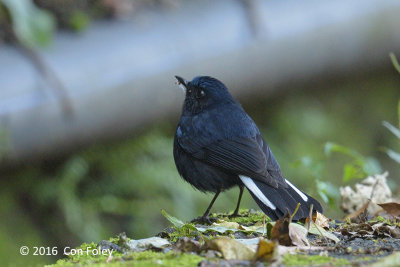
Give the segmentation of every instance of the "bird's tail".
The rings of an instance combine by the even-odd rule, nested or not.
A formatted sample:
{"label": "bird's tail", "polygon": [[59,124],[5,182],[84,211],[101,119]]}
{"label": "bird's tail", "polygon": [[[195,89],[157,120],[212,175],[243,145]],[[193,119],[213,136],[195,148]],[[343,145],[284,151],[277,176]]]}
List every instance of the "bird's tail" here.
{"label": "bird's tail", "polygon": [[294,221],[304,218],[308,216],[311,204],[313,204],[313,211],[323,212],[322,206],[318,201],[302,192],[286,179],[288,185],[286,188],[280,187],[274,188],[262,182],[249,178],[249,177],[240,175],[239,176],[243,183],[249,191],[256,202],[266,215],[270,217],[272,220],[276,220],[283,216],[288,210],[292,215],[296,207],[299,202],[300,206],[297,212],[293,218]]}

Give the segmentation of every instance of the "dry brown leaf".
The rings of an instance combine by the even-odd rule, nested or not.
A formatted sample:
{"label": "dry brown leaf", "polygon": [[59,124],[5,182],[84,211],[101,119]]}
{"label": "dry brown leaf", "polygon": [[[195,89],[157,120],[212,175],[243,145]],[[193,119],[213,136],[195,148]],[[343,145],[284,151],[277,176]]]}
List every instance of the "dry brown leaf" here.
{"label": "dry brown leaf", "polygon": [[[280,245],[289,246],[295,245],[296,246],[310,246],[307,237],[306,237],[308,233],[307,229],[300,225],[291,222],[293,217],[288,211],[283,217],[277,220],[275,224],[271,230],[271,240],[278,241]],[[299,206],[299,204],[294,213],[295,214]]]}
{"label": "dry brown leaf", "polygon": [[253,260],[255,256],[255,252],[245,245],[233,239],[226,237],[218,237],[216,238],[208,241],[207,244],[210,249],[216,250],[221,252],[223,256],[224,259],[231,260]]}
{"label": "dry brown leaf", "polygon": [[389,202],[387,203],[377,204],[381,207],[388,213],[394,217],[400,217],[400,204],[398,203],[393,202]]}
{"label": "dry brown leaf", "polygon": [[395,226],[391,226],[385,223],[378,223],[371,226],[374,231],[374,234],[378,236],[384,236],[396,238],[400,238],[400,230],[399,228]]}
{"label": "dry brown leaf", "polygon": [[315,224],[324,228],[329,228],[329,221],[331,220],[322,214],[318,212],[316,212],[313,216],[313,220]]}
{"label": "dry brown leaf", "polygon": [[[322,213],[317,212],[312,215],[312,221],[317,225],[321,227],[326,229],[329,228],[329,223],[330,219],[323,215]],[[305,221],[304,225],[308,225],[309,221],[309,217],[307,217]]]}
{"label": "dry brown leaf", "polygon": [[199,241],[186,237],[182,237],[178,239],[178,240],[174,245],[173,247],[175,251],[182,252],[200,252],[203,248]]}
{"label": "dry brown leaf", "polygon": [[269,261],[273,260],[274,256],[275,248],[278,246],[276,242],[274,242],[264,239],[260,239],[257,249],[256,255],[256,259],[258,260]]}
{"label": "dry brown leaf", "polygon": [[271,240],[276,241],[278,241],[280,245],[291,246],[292,242],[289,233],[289,225],[291,221],[291,218],[290,213],[286,213],[284,216],[277,220],[275,224],[271,230]]}

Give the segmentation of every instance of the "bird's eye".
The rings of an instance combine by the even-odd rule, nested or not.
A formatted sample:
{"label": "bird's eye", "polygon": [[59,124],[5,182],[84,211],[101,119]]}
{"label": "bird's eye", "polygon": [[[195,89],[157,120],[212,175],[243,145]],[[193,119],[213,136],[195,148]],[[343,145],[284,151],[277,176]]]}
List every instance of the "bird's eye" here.
{"label": "bird's eye", "polygon": [[204,97],[206,95],[204,90],[200,90],[200,97]]}

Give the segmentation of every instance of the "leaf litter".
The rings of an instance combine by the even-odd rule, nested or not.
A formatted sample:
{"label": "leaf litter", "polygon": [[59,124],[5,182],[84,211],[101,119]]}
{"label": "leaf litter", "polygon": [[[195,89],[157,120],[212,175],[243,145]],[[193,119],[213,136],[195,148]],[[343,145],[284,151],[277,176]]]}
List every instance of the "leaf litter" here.
{"label": "leaf litter", "polygon": [[[153,237],[137,240],[129,239],[125,235],[121,235],[108,241],[101,241],[98,246],[112,249],[119,253],[103,260],[108,264],[128,261],[132,259],[140,259],[139,253],[157,253],[177,258],[193,256],[192,260],[199,266],[321,266],[344,266],[349,265],[382,266],[397,266],[400,254],[400,204],[391,198],[386,202],[375,202],[383,198],[376,198],[376,190],[383,187],[385,196],[391,195],[384,184],[379,186],[377,180],[386,182],[386,175],[374,180],[369,179],[370,189],[363,200],[354,207],[344,221],[337,221],[331,220],[320,213],[310,214],[308,218],[300,222],[292,222],[293,214],[289,213],[274,223],[262,213],[251,210],[241,210],[240,217],[230,219],[227,213],[212,214],[214,223],[210,225],[198,224],[184,222],[162,210],[164,217],[173,225]],[[342,199],[349,199],[345,195]],[[345,194],[350,190],[344,190]],[[374,208],[370,209],[371,204]]]}

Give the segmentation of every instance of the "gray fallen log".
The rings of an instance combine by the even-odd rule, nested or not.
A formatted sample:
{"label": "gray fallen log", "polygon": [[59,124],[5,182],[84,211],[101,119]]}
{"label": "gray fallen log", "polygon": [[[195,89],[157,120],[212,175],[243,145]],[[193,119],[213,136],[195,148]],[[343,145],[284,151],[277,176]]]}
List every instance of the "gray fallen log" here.
{"label": "gray fallen log", "polygon": [[[257,1],[252,12],[254,19],[250,24],[242,5],[235,1],[200,2],[188,3],[175,10],[140,15],[133,20],[95,23],[89,31],[82,35],[63,33],[57,34],[54,44],[50,49],[40,51],[41,56],[57,74],[67,88],[74,113],[74,118],[65,119],[60,105],[48,85],[44,83],[29,61],[11,47],[0,47],[0,147],[3,159],[1,164],[10,166],[20,162],[57,156],[94,143],[121,138],[129,135],[146,125],[178,115],[184,95],[175,87],[173,75],[178,74],[190,80],[195,75],[211,75],[222,79],[237,97],[247,97],[267,94],[286,84],[304,83],[328,75],[338,76],[356,72],[372,72],[389,65],[388,52],[400,51],[400,0],[358,0],[349,2],[344,0],[329,2],[307,0],[300,3],[293,1]],[[250,29],[249,24],[257,29]]]}

